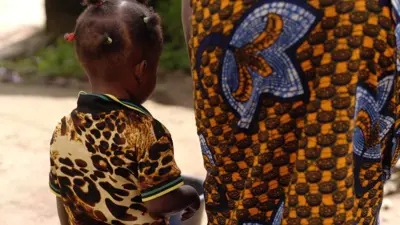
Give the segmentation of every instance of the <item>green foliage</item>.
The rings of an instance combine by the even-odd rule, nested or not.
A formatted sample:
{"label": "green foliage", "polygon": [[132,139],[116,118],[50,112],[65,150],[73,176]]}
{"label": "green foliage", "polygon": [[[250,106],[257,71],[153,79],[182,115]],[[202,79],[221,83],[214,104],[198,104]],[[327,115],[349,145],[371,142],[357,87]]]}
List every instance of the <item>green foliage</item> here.
{"label": "green foliage", "polygon": [[162,1],[155,1],[156,5],[155,6],[156,10],[162,18],[163,22],[164,36],[165,42],[164,47],[164,51],[161,57],[161,67],[166,69],[177,70],[189,70],[189,62],[184,35],[182,27],[181,18],[181,0],[164,0]]}
{"label": "green foliage", "polygon": [[24,75],[35,74],[41,76],[53,76],[76,77],[82,77],[84,73],[80,66],[80,65],[76,58],[72,45],[64,40],[63,38],[59,38],[55,44],[42,49],[32,57],[18,60],[14,61],[6,61],[0,62],[0,66],[8,68],[16,71]]}
{"label": "green foliage", "polygon": [[[84,72],[76,58],[73,48],[73,46],[62,38],[59,38],[56,43],[41,50],[34,56],[29,58],[12,61],[6,61],[0,62],[0,67],[5,67],[16,71],[24,75],[33,74],[35,75],[46,76],[83,77]],[[169,70],[189,70],[189,62],[181,21],[181,4],[180,0],[164,0],[162,1],[153,1],[156,10],[161,16],[163,21],[164,37],[165,41],[164,46],[164,50],[160,60],[160,67]]]}
{"label": "green foliage", "polygon": [[38,61],[37,59],[38,72],[41,74],[46,74],[50,76],[71,76],[73,77],[82,76],[83,72],[79,63],[76,58],[75,53],[71,44],[67,42],[61,37],[54,46],[50,47],[44,49],[38,53]]}
{"label": "green foliage", "polygon": [[178,70],[189,71],[189,61],[186,49],[182,49],[176,48],[168,44],[164,47],[164,51],[160,59],[160,67],[164,69],[173,70]]}

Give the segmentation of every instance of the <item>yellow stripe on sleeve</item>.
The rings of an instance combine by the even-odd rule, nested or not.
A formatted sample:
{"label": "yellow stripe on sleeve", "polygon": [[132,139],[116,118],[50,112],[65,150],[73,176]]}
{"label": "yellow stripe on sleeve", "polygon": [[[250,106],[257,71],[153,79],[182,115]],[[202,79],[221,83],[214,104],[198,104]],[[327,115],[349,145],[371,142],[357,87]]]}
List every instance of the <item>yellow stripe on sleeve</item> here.
{"label": "yellow stripe on sleeve", "polygon": [[184,185],[184,182],[183,181],[179,183],[178,184],[167,189],[154,195],[144,198],[142,198],[143,203],[144,202],[147,202],[155,199],[171,192],[178,189],[179,188]]}

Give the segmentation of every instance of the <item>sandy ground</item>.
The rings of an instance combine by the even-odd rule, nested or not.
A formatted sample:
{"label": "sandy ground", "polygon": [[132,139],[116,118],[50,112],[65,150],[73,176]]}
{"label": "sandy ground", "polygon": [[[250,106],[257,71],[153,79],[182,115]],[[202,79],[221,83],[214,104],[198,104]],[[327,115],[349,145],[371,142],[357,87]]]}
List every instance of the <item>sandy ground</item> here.
{"label": "sandy ground", "polygon": [[[51,134],[55,125],[61,117],[75,107],[77,90],[44,87],[40,86],[16,86],[0,84],[0,142],[0,204],[0,225],[59,225],[55,207],[55,198],[48,189],[49,152],[48,148]],[[170,129],[174,139],[177,161],[183,171],[188,175],[203,177],[204,173],[196,131],[192,107],[190,77],[174,79],[168,83],[161,81],[152,101],[146,102],[146,107],[161,121]],[[42,26],[44,19],[43,0],[0,0],[0,48],[19,40],[26,36],[36,28]],[[400,214],[400,194],[386,198],[388,209],[382,210],[381,219],[383,225],[397,225]],[[169,105],[161,104],[167,102],[174,103]],[[174,90],[173,94],[166,90]]]}
{"label": "sandy ground", "polygon": [[[2,129],[0,129],[0,193],[3,193],[0,199],[0,217],[2,225],[54,225],[58,224],[57,216],[54,202],[55,198],[48,189],[49,151],[49,143],[51,134],[55,125],[60,118],[76,106],[76,90],[38,86],[20,86],[0,84],[0,122]],[[176,152],[176,157],[179,165],[185,174],[202,178],[204,173],[192,110],[189,106],[166,105],[154,102],[154,100],[161,101],[168,99],[169,95],[165,91],[171,84],[161,82],[152,101],[148,101],[145,105],[149,110],[169,128],[173,136]],[[396,220],[400,215],[400,195],[387,197],[388,201],[382,211],[381,220],[383,225],[393,225],[398,224]],[[191,99],[189,78],[185,79],[179,78],[184,86],[180,89],[181,103],[187,104]]]}

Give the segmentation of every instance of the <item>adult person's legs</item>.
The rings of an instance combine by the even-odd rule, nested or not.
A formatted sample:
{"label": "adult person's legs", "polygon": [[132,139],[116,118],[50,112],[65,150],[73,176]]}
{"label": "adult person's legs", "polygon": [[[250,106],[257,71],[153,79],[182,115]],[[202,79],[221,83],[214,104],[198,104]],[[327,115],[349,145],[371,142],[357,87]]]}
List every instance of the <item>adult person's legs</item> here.
{"label": "adult person's legs", "polygon": [[[207,174],[204,186],[209,224],[377,224],[383,189],[384,180],[388,178],[391,168],[397,160],[398,150],[392,152],[396,102],[394,97],[396,77],[395,55],[396,41],[390,1],[379,0],[310,0],[306,1],[290,0],[191,0],[191,10],[187,0],[183,0],[183,21],[188,32],[194,91],[196,118]],[[189,12],[192,13],[190,26],[187,19]]]}

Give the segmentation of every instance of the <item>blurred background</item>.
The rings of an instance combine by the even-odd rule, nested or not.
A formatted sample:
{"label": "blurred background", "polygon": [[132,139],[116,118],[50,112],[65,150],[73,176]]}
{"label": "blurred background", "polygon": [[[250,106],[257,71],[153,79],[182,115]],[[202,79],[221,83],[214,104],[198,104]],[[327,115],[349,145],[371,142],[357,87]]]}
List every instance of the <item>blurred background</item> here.
{"label": "blurred background", "polygon": [[[0,0],[0,126],[0,194],[0,220],[2,225],[59,225],[55,204],[55,198],[48,189],[49,154],[49,144],[52,132],[59,119],[75,108],[78,91],[88,89],[87,80],[76,59],[71,44],[64,41],[63,36],[66,32],[72,32],[77,17],[84,8],[78,0]],[[203,178],[204,172],[194,118],[192,98],[192,85],[189,69],[189,61],[187,56],[180,18],[180,0],[168,0],[156,1],[152,0],[152,6],[162,15],[165,39],[165,45],[162,57],[157,88],[152,98],[145,105],[154,115],[168,127],[173,136],[178,164],[186,175]],[[395,174],[385,187],[385,198],[381,215],[381,222],[385,225],[399,224],[395,217],[400,216],[400,178]]]}

